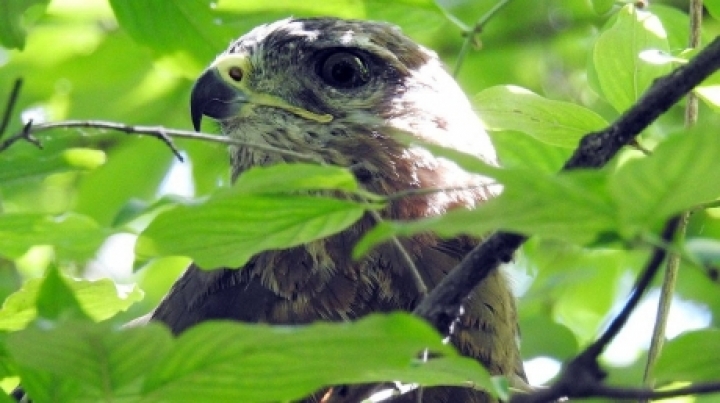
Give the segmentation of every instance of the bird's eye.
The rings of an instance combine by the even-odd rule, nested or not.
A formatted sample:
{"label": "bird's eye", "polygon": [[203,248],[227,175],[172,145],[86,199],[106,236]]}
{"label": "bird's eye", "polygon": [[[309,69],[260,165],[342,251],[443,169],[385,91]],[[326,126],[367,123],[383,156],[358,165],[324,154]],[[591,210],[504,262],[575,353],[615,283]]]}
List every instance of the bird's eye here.
{"label": "bird's eye", "polygon": [[360,56],[354,53],[346,51],[336,51],[328,55],[321,59],[317,66],[317,73],[324,82],[333,87],[344,89],[355,88],[359,87],[368,83],[370,79],[370,71],[367,65]]}

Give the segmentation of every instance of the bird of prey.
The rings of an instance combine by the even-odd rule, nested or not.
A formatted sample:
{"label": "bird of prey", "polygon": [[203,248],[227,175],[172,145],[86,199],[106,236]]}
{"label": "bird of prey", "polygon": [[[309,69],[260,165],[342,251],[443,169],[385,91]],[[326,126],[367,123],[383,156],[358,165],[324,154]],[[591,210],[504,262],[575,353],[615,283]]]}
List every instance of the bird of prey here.
{"label": "bird of prey", "polygon": [[[472,208],[498,193],[489,179],[467,173],[453,163],[396,137],[400,133],[414,137],[423,144],[432,143],[471,154],[491,164],[497,163],[494,149],[464,93],[445,70],[435,54],[404,36],[399,29],[386,23],[330,18],[302,19],[290,18],[257,27],[231,44],[196,81],[191,96],[192,121],[197,130],[204,115],[216,120],[224,136],[301,153],[330,164],[349,168],[366,190],[385,195],[421,189],[442,189],[446,191],[410,193],[407,197],[394,199],[381,214],[384,219],[407,220],[435,216],[456,208]],[[368,214],[347,230],[324,239],[288,249],[268,251],[256,255],[240,270],[225,268],[206,272],[192,265],[175,284],[151,316],[179,333],[203,320],[221,319],[278,324],[304,324],[316,321],[349,321],[377,311],[412,310],[426,293],[413,277],[412,261],[423,282],[431,290],[478,241],[466,237],[444,240],[427,233],[377,247],[357,262],[350,258],[353,245],[378,219]],[[496,271],[472,292],[449,338],[462,354],[475,358],[493,373],[515,379],[525,378],[517,346],[517,320],[513,296],[502,274]],[[234,179],[250,167],[293,162],[293,157],[251,147],[232,146],[230,152]],[[492,402],[488,394],[468,388],[440,387],[422,390],[422,402]],[[305,400],[325,402],[360,402],[375,390],[372,386],[330,387]],[[393,402],[418,402],[417,391],[394,397]]]}

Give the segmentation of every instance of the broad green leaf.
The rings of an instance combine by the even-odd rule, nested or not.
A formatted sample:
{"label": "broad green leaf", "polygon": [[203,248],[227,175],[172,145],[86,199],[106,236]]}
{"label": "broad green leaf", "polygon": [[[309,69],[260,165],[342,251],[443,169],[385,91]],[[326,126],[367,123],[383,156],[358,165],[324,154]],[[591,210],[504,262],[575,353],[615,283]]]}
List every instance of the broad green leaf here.
{"label": "broad green leaf", "polygon": [[[458,356],[451,347],[441,342],[441,337],[427,324],[407,314],[371,315],[354,323],[322,324],[298,327],[254,325],[234,323],[205,323],[192,328],[181,335],[169,356],[155,367],[144,387],[145,402],[207,401],[230,401],[257,402],[293,400],[329,384],[364,383],[388,380],[420,383],[424,385],[475,385],[493,390],[488,375],[476,361]],[[425,348],[440,357],[425,364],[417,357]]]}
{"label": "broad green leaf", "polygon": [[619,217],[626,230],[634,231],[636,227],[647,228],[667,218],[671,215],[704,202],[712,201],[720,196],[720,178],[718,174],[718,150],[720,150],[720,138],[715,131],[706,128],[690,130],[681,134],[677,134],[660,144],[649,157],[632,160],[621,166],[616,174],[610,178],[609,189],[619,208]]}
{"label": "broad green leaf", "polygon": [[444,238],[463,234],[482,236],[493,230],[505,230],[565,240],[581,244],[590,242],[603,232],[612,231],[615,226],[615,214],[611,200],[605,189],[605,173],[596,171],[582,171],[562,173],[558,175],[526,170],[502,173],[504,190],[501,195],[472,210],[454,210],[442,216],[410,222],[383,222],[370,231],[358,244],[353,253],[356,257],[362,255],[374,245],[386,240],[393,235],[407,236],[422,232],[433,231]]}
{"label": "broad green leaf", "polygon": [[522,355],[524,359],[528,359],[540,356],[550,356],[561,360],[568,359],[577,354],[578,348],[578,342],[574,335],[567,326],[561,324],[554,321],[552,317],[536,312],[532,315],[526,315],[520,318],[519,325],[524,335],[529,335],[521,340]]}
{"label": "broad green leaf", "polygon": [[584,244],[609,233],[619,232],[626,237],[631,237],[639,232],[652,230],[657,223],[678,212],[720,197],[720,180],[717,176],[717,152],[720,148],[720,137],[711,131],[698,129],[669,139],[656,148],[652,156],[626,162],[608,179],[605,172],[569,172],[556,175],[528,170],[506,170],[498,176],[506,188],[500,196],[471,211],[464,210],[451,212],[443,216],[411,222],[384,222],[368,233],[356,247],[355,256],[359,256],[372,246],[387,239],[394,234],[405,236],[425,231],[432,231],[446,237],[464,234],[482,235],[494,230],[507,230]]}
{"label": "broad green leaf", "polygon": [[504,131],[500,132],[491,132],[490,135],[497,151],[498,157],[503,167],[511,169],[524,169],[539,170],[546,173],[557,173],[568,159],[573,150],[568,148],[553,146],[546,143],[542,142],[531,136],[523,133],[511,131]]}
{"label": "broad green leaf", "polygon": [[81,320],[86,319],[87,315],[83,310],[73,292],[55,265],[51,265],[40,286],[35,303],[37,311],[38,317],[55,321],[72,319]]}
{"label": "broad green leaf", "polygon": [[502,170],[493,164],[483,160],[477,156],[465,151],[443,146],[426,141],[408,133],[397,130],[392,134],[394,139],[410,147],[418,146],[428,151],[437,157],[441,157],[446,159],[452,161],[467,172],[485,175],[491,177],[496,177],[502,174]]}
{"label": "broad green leaf", "polygon": [[63,172],[74,170],[82,170],[82,171],[95,169],[105,163],[105,153],[101,151],[85,148],[69,148],[57,154],[51,154],[43,158],[39,158],[35,155],[25,155],[17,157],[5,157],[0,160],[0,183],[18,180],[28,181],[38,176],[42,176],[54,173]]}
{"label": "broad green leaf", "polygon": [[[164,402],[216,401],[266,402],[294,400],[330,384],[364,383],[393,380],[430,386],[439,385],[473,386],[494,392],[495,388],[486,370],[474,359],[462,357],[426,323],[408,314],[373,315],[353,323],[321,323],[305,326],[275,326],[226,322],[207,322],[190,329],[174,340],[163,326],[151,324],[140,328],[116,329],[108,325],[74,321],[41,327],[33,327],[8,335],[6,344],[10,357],[16,361],[26,390],[39,401],[61,401]],[[419,357],[427,349],[434,358],[424,363]]]}
{"label": "broad green leaf", "polygon": [[294,0],[258,1],[232,1],[222,0],[217,3],[216,9],[219,23],[233,28],[236,37],[249,31],[261,23],[266,23],[291,16],[300,18],[305,17],[331,16],[335,17],[387,21],[397,24],[408,34],[412,36],[430,37],[435,31],[444,27],[445,20],[436,2],[432,0],[397,0],[390,2],[383,0],[364,0],[360,2],[353,0],[340,0],[317,2],[299,2]]}
{"label": "broad green leaf", "polygon": [[[299,2],[291,0],[281,0],[270,2],[191,1],[173,2],[139,2],[111,0],[113,10],[122,27],[139,43],[149,47],[162,62],[169,63],[178,74],[193,78],[214,59],[217,54],[225,50],[230,41],[248,32],[258,25],[289,17],[332,16],[381,20],[394,20],[409,31],[421,33],[431,27],[436,28],[442,26],[443,18],[438,7],[431,0],[404,0],[390,3],[380,0],[358,2],[350,0],[326,2]],[[160,20],[156,19],[157,14],[164,17]]]}
{"label": "broad green leaf", "polygon": [[659,382],[682,381],[717,381],[718,374],[717,369],[720,365],[720,329],[705,329],[685,333],[672,340],[668,341],[664,346],[655,369],[655,376]]}
{"label": "broad green leaf", "polygon": [[94,221],[87,216],[71,213],[55,217],[39,214],[25,213],[10,213],[0,215],[0,254],[12,258],[17,258],[26,252],[33,245],[50,245],[54,247],[57,255],[63,259],[82,260],[91,258],[103,241],[111,234],[110,230],[102,228]]}
{"label": "broad green leaf", "polygon": [[118,330],[104,324],[71,321],[47,327],[32,327],[8,335],[6,344],[10,354],[18,364],[24,387],[38,401],[57,401],[50,396],[62,396],[63,401],[78,401],[79,397],[86,401],[97,401],[114,402],[137,401],[142,381],[152,366],[164,357],[172,346],[172,339],[169,331],[161,325],[151,324],[142,327]]}
{"label": "broad green leaf", "polygon": [[182,255],[191,257],[201,267],[240,267],[253,255],[263,250],[285,248],[298,245],[339,232],[359,219],[367,207],[360,203],[328,197],[297,194],[320,190],[357,190],[357,184],[352,174],[346,169],[305,164],[280,164],[275,166],[254,168],[240,176],[232,188],[222,190],[204,201],[192,204],[182,205],[159,214],[138,240],[136,251],[140,257],[163,255]]}
{"label": "broad green leaf", "polygon": [[349,170],[340,167],[305,164],[277,164],[269,168],[265,167],[255,167],[245,172],[239,177],[234,186],[235,191],[243,193],[268,194],[307,190],[324,190],[333,189],[349,191],[357,190],[358,186],[354,176]]}
{"label": "broad green leaf", "polygon": [[[127,309],[134,303],[142,299],[142,292],[136,286],[120,295],[113,281],[108,279],[94,281],[66,278],[62,280],[70,289],[85,313],[97,322],[110,318],[119,312]],[[15,330],[22,329],[37,316],[36,305],[40,288],[45,280],[41,278],[27,281],[20,290],[9,296],[5,301],[0,312],[0,330]]]}
{"label": "broad green leaf", "polygon": [[592,61],[602,95],[619,112],[623,112],[638,99],[652,83],[654,79],[668,72],[670,67],[665,64],[657,65],[642,59],[641,54],[647,51],[658,51],[669,54],[669,48],[665,31],[659,19],[649,11],[640,10],[631,4],[626,4],[608,27],[603,30],[596,42],[592,55]]}
{"label": "broad green leaf", "polygon": [[109,0],[119,24],[139,43],[150,48],[159,59],[169,62],[175,72],[193,79],[225,48],[236,33],[224,26],[219,20],[220,16],[214,11],[212,2],[195,0],[178,2],[156,1],[137,1]]}
{"label": "broad green leaf", "polygon": [[712,17],[716,20],[720,20],[720,2],[716,0],[712,0],[704,2],[704,6]]}
{"label": "broad green leaf", "polygon": [[22,50],[25,46],[25,42],[28,28],[32,25],[45,13],[49,0],[3,0],[0,4],[0,44],[7,48],[16,48]]}
{"label": "broad green leaf", "polygon": [[607,122],[600,116],[594,112],[579,105],[547,99],[520,87],[510,86],[497,86],[486,89],[475,96],[473,103],[488,130],[509,130],[522,132],[534,137],[545,143],[558,146],[572,148],[577,147],[579,141],[584,135],[607,126]]}
{"label": "broad green leaf", "polygon": [[190,257],[200,266],[205,268],[230,267],[240,267],[253,255],[264,250],[286,248],[319,239],[341,231],[357,221],[365,211],[365,206],[354,202],[326,197],[299,195],[260,195],[226,192],[219,193],[202,203],[182,206],[161,213],[139,237],[136,247],[136,254],[141,257],[164,255],[181,255]]}
{"label": "broad green leaf", "polygon": [[285,248],[298,245],[339,232],[359,219],[365,210],[361,204],[336,199],[297,195],[277,196],[240,195],[219,195],[200,205],[180,206],[160,214],[140,236],[135,250],[139,256],[176,255],[190,256],[201,267],[211,268],[227,266],[240,267],[253,255],[263,250]]}

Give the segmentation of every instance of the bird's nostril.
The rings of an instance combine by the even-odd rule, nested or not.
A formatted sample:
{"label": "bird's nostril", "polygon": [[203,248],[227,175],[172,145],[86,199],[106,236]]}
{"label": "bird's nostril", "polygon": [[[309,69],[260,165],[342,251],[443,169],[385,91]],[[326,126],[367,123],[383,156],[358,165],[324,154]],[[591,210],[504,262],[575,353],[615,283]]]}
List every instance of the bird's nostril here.
{"label": "bird's nostril", "polygon": [[228,74],[230,78],[237,82],[241,81],[243,77],[243,72],[241,68],[236,66],[233,66],[235,67],[231,67],[228,71]]}

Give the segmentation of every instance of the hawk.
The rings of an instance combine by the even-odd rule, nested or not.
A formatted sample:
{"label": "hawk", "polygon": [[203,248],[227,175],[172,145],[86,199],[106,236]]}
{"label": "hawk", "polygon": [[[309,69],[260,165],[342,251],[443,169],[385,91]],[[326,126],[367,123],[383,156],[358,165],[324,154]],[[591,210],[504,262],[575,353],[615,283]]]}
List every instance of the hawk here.
{"label": "hawk", "polygon": [[[204,115],[216,120],[224,136],[302,153],[330,164],[349,168],[366,190],[385,195],[411,190],[443,189],[447,191],[419,192],[393,200],[381,214],[385,219],[406,220],[435,216],[455,208],[472,208],[498,193],[489,179],[466,173],[455,164],[396,138],[400,132],[419,140],[463,151],[494,165],[496,158],[494,148],[464,94],[433,53],[404,36],[399,29],[386,23],[328,18],[306,19],[290,18],[257,27],[231,44],[196,81],[191,96],[192,121],[197,130]],[[207,272],[192,265],[175,284],[151,316],[179,333],[203,320],[221,319],[278,324],[304,324],[319,320],[348,321],[371,313],[413,309],[424,296],[401,250],[406,251],[428,289],[434,287],[478,242],[465,236],[444,241],[430,233],[414,237],[379,246],[358,261],[351,260],[351,248],[377,220],[369,214],[348,229],[328,238],[284,250],[266,251],[255,256],[240,270],[224,268]],[[497,271],[477,287],[469,298],[449,340],[465,355],[478,359],[491,373],[505,375],[512,379],[525,379],[516,343],[517,321],[513,296],[503,275]],[[293,161],[293,157],[251,147],[234,146],[230,148],[233,178],[252,167]],[[425,388],[422,402],[487,402],[489,397],[480,391],[457,387]],[[349,387],[335,386],[308,397],[307,401],[360,402],[376,389],[371,385]],[[392,402],[417,402],[416,391],[393,398]]]}

